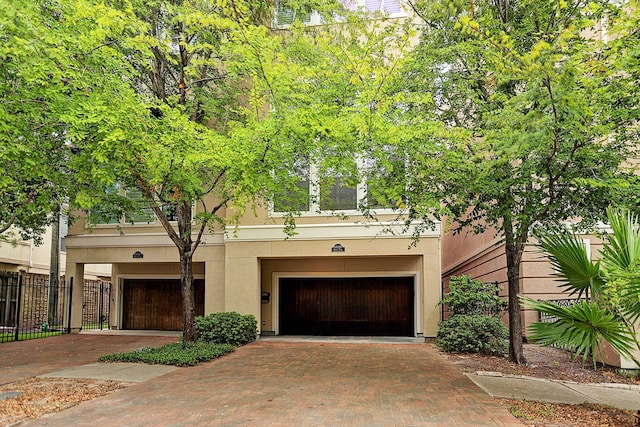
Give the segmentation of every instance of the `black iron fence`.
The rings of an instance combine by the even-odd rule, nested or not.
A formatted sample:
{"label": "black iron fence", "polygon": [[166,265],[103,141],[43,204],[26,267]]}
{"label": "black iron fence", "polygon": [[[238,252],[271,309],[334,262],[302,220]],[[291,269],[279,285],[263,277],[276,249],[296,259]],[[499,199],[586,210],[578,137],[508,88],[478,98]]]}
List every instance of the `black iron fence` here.
{"label": "black iron fence", "polygon": [[111,282],[85,280],[83,291],[83,308],[82,329],[88,329],[97,330],[110,329],[110,320]]}
{"label": "black iron fence", "polygon": [[[555,303],[559,305],[559,306],[568,307],[572,306],[577,303],[580,303],[585,300],[581,298],[579,299],[574,298],[572,299],[569,298],[565,299],[559,299],[547,300],[547,302]],[[539,322],[550,323],[554,322],[559,319],[555,316],[550,315],[546,313],[538,312],[538,316]]]}
{"label": "black iron fence", "polygon": [[[63,276],[59,281],[50,283],[48,276],[35,274],[0,271],[0,342],[17,341],[62,334],[70,332],[71,302],[73,297],[72,286],[66,283]],[[82,297],[83,301],[82,329],[109,329],[111,282],[84,280],[83,293]]]}
{"label": "black iron fence", "polygon": [[70,332],[68,310],[72,295],[71,287],[65,285],[64,279],[50,284],[48,276],[9,272],[0,272],[0,342],[29,339],[60,334]]}

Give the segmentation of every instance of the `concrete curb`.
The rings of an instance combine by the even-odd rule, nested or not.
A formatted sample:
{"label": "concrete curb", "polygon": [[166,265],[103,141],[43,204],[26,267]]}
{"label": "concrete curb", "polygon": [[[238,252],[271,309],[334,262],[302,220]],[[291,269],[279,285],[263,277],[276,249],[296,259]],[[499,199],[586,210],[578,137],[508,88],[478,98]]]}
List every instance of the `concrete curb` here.
{"label": "concrete curb", "polygon": [[107,380],[122,382],[140,383],[165,374],[180,369],[179,367],[163,365],[153,365],[138,363],[118,363],[94,363],[60,370],[40,375],[38,377],[73,378],[81,378]]}
{"label": "concrete curb", "polygon": [[494,397],[508,398],[556,403],[578,404],[585,403],[596,403],[629,410],[640,410],[640,386],[624,384],[608,383],[583,383],[504,374],[497,372],[479,371],[474,374],[466,374],[467,377],[487,393]]}

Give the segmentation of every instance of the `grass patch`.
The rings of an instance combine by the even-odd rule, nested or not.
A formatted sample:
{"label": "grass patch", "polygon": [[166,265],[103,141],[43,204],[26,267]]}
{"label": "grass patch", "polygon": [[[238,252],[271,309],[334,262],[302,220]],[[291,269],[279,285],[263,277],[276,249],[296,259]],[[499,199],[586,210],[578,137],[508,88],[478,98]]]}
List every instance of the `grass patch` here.
{"label": "grass patch", "polygon": [[194,366],[201,362],[205,362],[220,357],[233,351],[234,347],[228,344],[213,344],[200,342],[188,343],[177,342],[168,344],[160,347],[146,347],[129,352],[111,354],[100,356],[98,360],[102,362],[125,362],[172,365],[179,366]]}

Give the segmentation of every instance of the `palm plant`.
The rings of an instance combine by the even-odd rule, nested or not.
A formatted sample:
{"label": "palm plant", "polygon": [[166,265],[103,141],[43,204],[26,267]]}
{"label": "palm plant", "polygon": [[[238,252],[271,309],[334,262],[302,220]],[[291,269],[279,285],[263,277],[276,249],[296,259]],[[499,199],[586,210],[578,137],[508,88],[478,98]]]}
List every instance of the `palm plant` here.
{"label": "palm plant", "polygon": [[538,246],[545,252],[560,281],[560,285],[570,295],[586,299],[567,308],[550,301],[539,301],[521,296],[524,306],[557,318],[553,323],[538,322],[529,326],[528,335],[534,341],[544,345],[559,345],[569,350],[573,357],[581,355],[583,364],[589,356],[594,357],[601,341],[607,342],[615,351],[639,364],[633,353],[640,348],[634,325],[640,318],[640,223],[637,216],[629,211],[609,208],[607,214],[612,233],[605,237],[599,260],[591,261],[581,238],[572,231],[554,229],[537,233]]}

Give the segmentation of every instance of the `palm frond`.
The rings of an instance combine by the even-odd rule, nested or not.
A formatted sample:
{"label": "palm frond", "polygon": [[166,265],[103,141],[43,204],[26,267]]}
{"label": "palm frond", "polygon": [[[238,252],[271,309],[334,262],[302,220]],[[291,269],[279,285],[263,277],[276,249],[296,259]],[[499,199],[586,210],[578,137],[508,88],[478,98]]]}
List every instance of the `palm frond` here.
{"label": "palm frond", "polygon": [[601,294],[604,284],[600,273],[600,263],[590,261],[583,241],[573,233],[551,230],[536,233],[538,241],[538,247],[546,253],[556,275],[561,281],[560,287],[564,288],[571,295],[578,294],[579,297],[591,290],[596,295]]}
{"label": "palm frond", "polygon": [[608,208],[607,213],[609,223],[614,234],[608,236],[608,242],[603,247],[601,251],[604,266],[612,272],[615,270],[628,271],[632,268],[637,268],[640,257],[640,224],[636,215],[628,211]]}
{"label": "palm frond", "polygon": [[632,273],[623,276],[622,285],[619,290],[620,299],[619,297],[620,304],[619,302],[620,309],[627,320],[632,324],[637,323],[640,318],[640,271]]}
{"label": "palm frond", "polygon": [[530,325],[527,330],[529,338],[542,345],[560,345],[565,347],[574,354],[582,357],[583,363],[590,356],[595,356],[599,342],[606,341],[618,353],[636,362],[633,352],[639,348],[635,337],[634,330],[626,323],[618,319],[606,309],[592,302],[584,301],[569,307],[563,307],[551,302],[534,300],[523,296],[521,300],[525,307],[544,313],[557,319],[554,323],[537,322]]}

